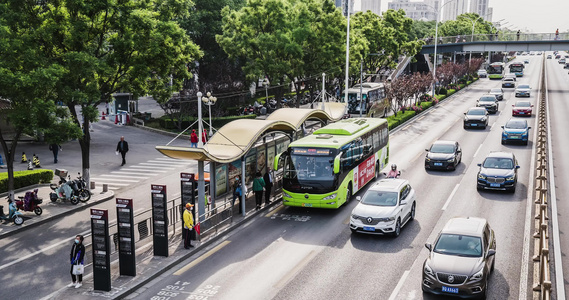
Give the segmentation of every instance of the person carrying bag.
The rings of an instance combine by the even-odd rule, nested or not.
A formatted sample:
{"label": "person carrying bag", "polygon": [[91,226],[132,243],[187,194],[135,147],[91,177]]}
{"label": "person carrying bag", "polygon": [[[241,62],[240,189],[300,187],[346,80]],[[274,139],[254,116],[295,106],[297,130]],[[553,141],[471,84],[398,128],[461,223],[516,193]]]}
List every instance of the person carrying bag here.
{"label": "person carrying bag", "polygon": [[78,288],[82,286],[82,277],[84,270],[84,262],[85,248],[83,244],[84,237],[81,235],[77,235],[74,241],[74,243],[71,249],[70,255],[71,269],[70,271],[72,279],[72,283],[67,286],[72,287]]}

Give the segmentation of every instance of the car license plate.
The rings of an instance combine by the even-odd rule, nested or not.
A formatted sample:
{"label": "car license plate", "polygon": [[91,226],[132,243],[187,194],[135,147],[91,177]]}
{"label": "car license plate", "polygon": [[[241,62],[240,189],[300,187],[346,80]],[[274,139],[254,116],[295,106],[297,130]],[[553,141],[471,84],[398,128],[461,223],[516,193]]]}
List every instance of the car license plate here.
{"label": "car license plate", "polygon": [[305,207],[312,207],[312,203],[303,203],[302,206]]}
{"label": "car license plate", "polygon": [[457,294],[459,293],[459,289],[458,288],[442,286],[442,291],[444,292]]}
{"label": "car license plate", "polygon": [[364,226],[363,229],[365,231],[375,231],[375,228],[373,227],[368,226]]}
{"label": "car license plate", "polygon": [[517,136],[511,136],[508,138],[513,139],[518,139],[521,137]]}
{"label": "car license plate", "polygon": [[477,126],[479,124],[474,123],[472,124],[470,125],[472,126]]}
{"label": "car license plate", "polygon": [[523,115],[524,113],[525,112],[520,112],[518,113]]}
{"label": "car license plate", "polygon": [[498,183],[492,183],[491,182],[490,187],[500,187],[500,184]]}
{"label": "car license plate", "polygon": [[434,163],[434,166],[442,166],[442,163],[438,162]]}

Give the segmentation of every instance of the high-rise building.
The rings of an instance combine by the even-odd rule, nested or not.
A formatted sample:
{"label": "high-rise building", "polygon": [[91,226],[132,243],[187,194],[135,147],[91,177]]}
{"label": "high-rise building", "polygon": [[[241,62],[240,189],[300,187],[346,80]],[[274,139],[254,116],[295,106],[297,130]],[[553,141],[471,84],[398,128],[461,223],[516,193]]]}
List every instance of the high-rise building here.
{"label": "high-rise building", "polygon": [[475,13],[481,16],[487,21],[491,21],[491,15],[492,9],[488,7],[488,4],[489,0],[470,0],[470,11],[471,13]]}
{"label": "high-rise building", "polygon": [[443,10],[444,11],[442,20],[444,21],[451,20],[456,20],[457,16],[458,16],[467,12],[467,7],[468,1],[466,0],[456,0],[448,2],[444,7]]}
{"label": "high-rise building", "polygon": [[353,8],[354,6],[354,2],[357,0],[335,0],[335,5],[336,7],[340,7],[342,10],[342,14],[345,16],[347,16],[347,7],[349,2],[350,8],[350,13],[353,14],[354,12]]}
{"label": "high-rise building", "polygon": [[364,12],[368,10],[378,15],[381,15],[381,0],[361,0],[361,11]]}
{"label": "high-rise building", "polygon": [[409,0],[395,0],[388,3],[388,9],[392,9],[396,10],[403,9],[408,17],[414,20],[418,20],[429,21],[436,19],[436,15],[438,10],[439,0],[429,0],[417,2],[413,2]]}

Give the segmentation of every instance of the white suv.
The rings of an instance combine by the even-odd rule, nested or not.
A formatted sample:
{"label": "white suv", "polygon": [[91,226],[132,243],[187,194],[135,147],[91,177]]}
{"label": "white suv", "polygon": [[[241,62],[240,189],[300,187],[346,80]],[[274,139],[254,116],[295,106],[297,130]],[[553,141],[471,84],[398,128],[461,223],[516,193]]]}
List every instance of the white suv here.
{"label": "white suv", "polygon": [[356,197],[360,202],[353,210],[351,215],[349,227],[353,233],[384,234],[389,234],[396,237],[399,236],[401,228],[409,221],[413,220],[415,216],[416,202],[415,192],[406,179],[384,179],[377,182],[367,190],[363,197]]}

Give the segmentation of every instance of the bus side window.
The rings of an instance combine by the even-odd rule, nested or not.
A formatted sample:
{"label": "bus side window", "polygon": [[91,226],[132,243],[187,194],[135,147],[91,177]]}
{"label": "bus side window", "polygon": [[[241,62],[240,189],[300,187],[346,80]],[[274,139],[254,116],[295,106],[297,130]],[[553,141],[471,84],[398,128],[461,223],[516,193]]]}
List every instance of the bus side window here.
{"label": "bus side window", "polygon": [[373,131],[373,145],[374,149],[379,149],[380,147],[380,133],[379,131],[375,131],[374,133]]}

